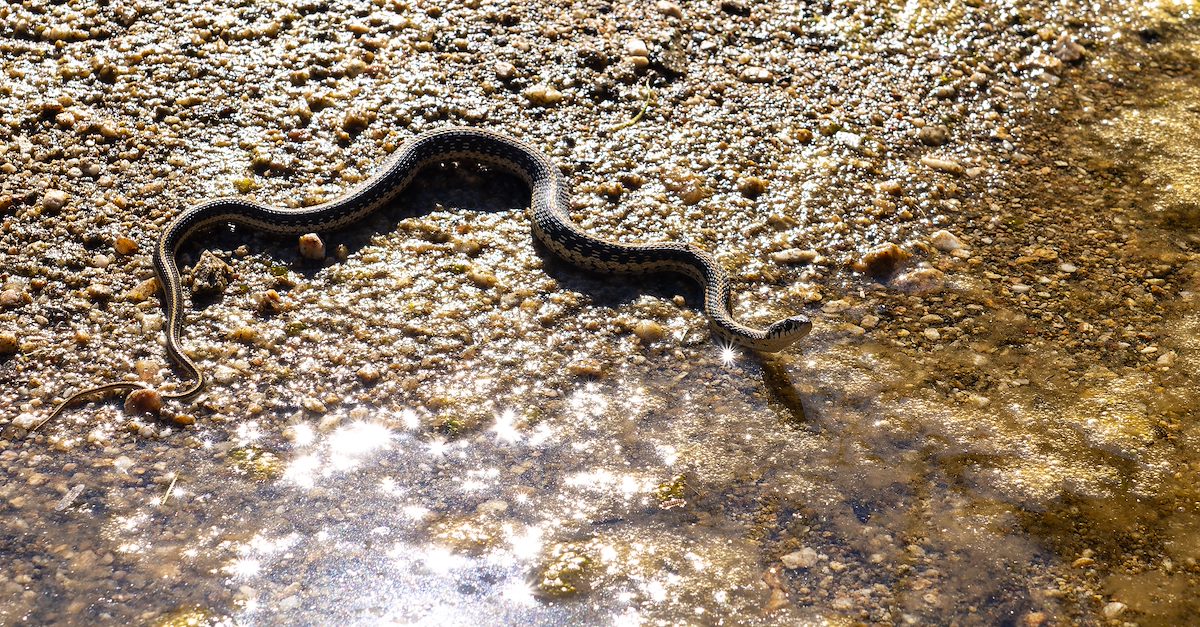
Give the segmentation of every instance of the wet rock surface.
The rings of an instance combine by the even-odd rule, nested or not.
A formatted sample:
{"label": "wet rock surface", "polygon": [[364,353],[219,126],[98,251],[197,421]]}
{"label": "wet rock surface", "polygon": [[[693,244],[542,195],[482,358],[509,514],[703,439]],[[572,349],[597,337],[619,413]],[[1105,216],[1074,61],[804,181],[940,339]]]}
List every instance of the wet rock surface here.
{"label": "wet rock surface", "polygon": [[[1200,211],[1195,111],[1200,33],[1194,3],[834,3],[512,3],[506,2],[58,3],[31,0],[0,6],[0,501],[0,623],[506,622],[511,623],[706,622],[733,615],[742,623],[1195,622],[1198,569]],[[323,252],[241,228],[216,228],[181,247],[180,265],[216,290],[187,310],[186,350],[213,379],[198,400],[127,412],[114,400],[80,405],[25,437],[61,397],[100,382],[137,379],[166,391],[179,384],[160,343],[164,321],[150,259],[159,230],[190,203],[236,194],[291,210],[324,202],[362,182],[408,136],[451,123],[497,128],[542,148],[573,183],[572,215],[586,231],[619,241],[687,240],[710,250],[734,277],[734,314],[759,326],[798,312],[812,316],[815,330],[796,347],[775,357],[721,349],[699,309],[699,291],[682,277],[597,277],[555,259],[531,241],[521,181],[476,164],[430,166],[392,207],[344,231],[321,235]]]}

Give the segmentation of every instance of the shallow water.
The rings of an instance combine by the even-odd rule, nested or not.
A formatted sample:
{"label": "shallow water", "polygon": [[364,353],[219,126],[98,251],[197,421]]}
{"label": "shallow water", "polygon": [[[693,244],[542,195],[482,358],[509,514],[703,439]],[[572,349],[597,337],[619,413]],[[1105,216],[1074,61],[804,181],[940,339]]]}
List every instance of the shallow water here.
{"label": "shallow water", "polygon": [[[652,36],[649,76],[612,60],[619,97],[587,100],[588,77],[576,79],[575,41],[505,5],[383,8],[346,1],[334,11],[297,7],[298,17],[233,7],[208,17],[182,4],[110,41],[24,35],[6,14],[7,104],[62,91],[97,115],[128,121],[129,139],[74,138],[53,107],[7,118],[4,163],[21,163],[5,186],[3,286],[30,298],[0,312],[21,346],[0,365],[11,415],[0,415],[0,623],[300,624],[827,623],[1180,624],[1198,621],[1200,362],[1200,162],[1196,150],[1196,5],[1131,3],[1102,10],[1065,4],[887,3],[876,12],[850,5],[816,15],[806,5],[682,7],[684,18],[614,7],[568,20],[619,58],[626,35],[611,23],[702,34],[689,39]],[[237,274],[219,298],[193,303],[185,343],[214,380],[205,395],[158,418],[129,416],[112,400],[76,408],[31,435],[27,426],[68,390],[132,373],[157,386],[176,381],[157,342],[163,320],[157,301],[123,296],[151,275],[147,255],[158,225],[186,201],[248,188],[262,199],[298,205],[332,195],[372,171],[386,145],[448,117],[522,130],[570,170],[580,223],[603,236],[635,241],[673,237],[708,245],[735,275],[735,314],[759,323],[802,310],[815,318],[812,336],[778,356],[725,349],[710,336],[695,287],[676,277],[618,278],[582,273],[532,243],[521,183],[472,166],[434,168],[385,213],[326,239],[330,258],[309,263],[288,243],[240,231],[214,233],[183,248],[185,264],[214,250]],[[72,74],[94,55],[141,50],[173,28],[195,40],[144,55],[156,73],[180,72],[166,96],[138,93],[152,83]],[[518,88],[494,84],[491,54],[528,53],[569,96],[560,107],[530,108]],[[365,30],[412,47],[360,44],[385,62],[412,55],[401,85],[385,88],[386,70],[323,57],[322,41]],[[208,88],[248,89],[237,75],[261,78],[260,109],[229,112],[197,98]],[[390,99],[363,134],[332,141],[350,103],[385,96]],[[863,252],[892,240],[909,254],[893,276],[862,270]],[[657,95],[644,120],[615,134],[595,131],[637,112],[645,82]],[[47,185],[86,199],[57,215],[44,209]],[[1084,58],[1056,63],[1061,32],[1086,45]],[[811,264],[774,262],[770,254],[797,248],[820,252]],[[737,77],[752,62],[778,73],[767,87]],[[255,299],[270,288],[283,295],[279,313],[259,315]],[[110,188],[69,172],[103,160]],[[313,58],[302,81],[282,59],[296,48]],[[920,127],[946,124],[949,143],[918,141]],[[111,255],[114,235],[134,236],[142,252]],[[770,182],[762,196],[738,191],[748,172]],[[934,231],[954,232],[962,248],[940,249]],[[922,162],[922,157],[961,161],[960,173]],[[112,300],[87,295],[93,284],[112,286]],[[270,35],[273,17],[297,31]],[[501,24],[502,37],[472,25]]]}

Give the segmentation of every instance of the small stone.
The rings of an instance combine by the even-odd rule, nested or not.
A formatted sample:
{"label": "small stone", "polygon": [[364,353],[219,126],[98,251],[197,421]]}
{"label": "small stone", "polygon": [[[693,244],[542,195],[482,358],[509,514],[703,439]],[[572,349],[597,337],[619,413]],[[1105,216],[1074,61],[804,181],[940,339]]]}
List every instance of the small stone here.
{"label": "small stone", "polygon": [[320,400],[314,397],[306,397],[302,400],[302,404],[305,409],[314,413],[323,414],[328,411],[327,406]]}
{"label": "small stone", "polygon": [[467,273],[467,278],[478,287],[486,289],[496,286],[498,282],[496,275],[488,271],[472,267]]}
{"label": "small stone", "polygon": [[893,196],[900,196],[903,190],[902,184],[898,181],[893,179],[882,182],[878,184],[878,190]]}
{"label": "small stone", "polygon": [[191,276],[191,290],[194,298],[202,299],[215,297],[223,293],[227,287],[229,282],[235,275],[234,269],[215,255],[206,250],[192,269]]}
{"label": "small stone", "polygon": [[1079,269],[1074,264],[1068,263],[1061,263],[1058,268],[1061,272],[1069,274],[1076,272]]}
{"label": "small stone", "polygon": [[932,90],[931,95],[936,98],[941,99],[949,99],[954,97],[958,93],[955,87],[951,85],[942,85]]}
{"label": "small stone", "polygon": [[281,296],[273,289],[261,293],[256,296],[256,309],[262,315],[274,315],[282,312],[285,308]]}
{"label": "small stone", "polygon": [[814,549],[806,547],[802,549],[785,555],[781,557],[781,561],[786,569],[792,570],[804,568],[807,569],[815,565],[818,561],[818,555]]}
{"label": "small stone", "polygon": [[354,107],[347,111],[344,116],[341,125],[342,130],[348,133],[355,133],[360,132],[368,126],[374,115],[371,111],[363,108]]}
{"label": "small stone", "polygon": [[16,427],[23,429],[30,429],[40,422],[37,416],[32,413],[25,412],[20,414],[13,420],[11,424]]}
{"label": "small stone", "polygon": [[378,381],[381,377],[381,373],[379,369],[372,365],[366,365],[357,370],[356,375],[362,382],[370,384]]}
{"label": "small stone", "polygon": [[659,324],[651,320],[640,320],[635,325],[633,331],[636,336],[642,341],[648,343],[654,342],[662,339],[665,335],[665,329]]}
{"label": "small stone", "polygon": [[568,372],[573,375],[579,377],[593,377],[600,378],[606,373],[601,363],[592,359],[581,359],[573,362],[568,365]]}
{"label": "small stone", "polygon": [[740,16],[749,16],[751,13],[751,9],[746,3],[741,0],[722,0],[719,5],[721,10],[727,13]]}
{"label": "small stone", "polygon": [[1081,557],[1072,562],[1072,567],[1077,568],[1085,568],[1094,564],[1095,560],[1090,557]]}
{"label": "small stone", "polygon": [[892,287],[901,291],[920,295],[937,293],[943,290],[945,286],[945,274],[934,268],[918,268],[908,272],[902,273],[891,280]]}
{"label": "small stone", "polygon": [[139,247],[136,241],[130,238],[123,236],[119,236],[114,240],[113,247],[116,252],[121,255],[130,255],[137,251]]}
{"label": "small stone", "polygon": [[770,83],[773,78],[772,72],[768,69],[755,66],[749,66],[740,71],[739,78],[742,82],[753,83]]}
{"label": "small stone", "polygon": [[807,264],[814,263],[820,256],[816,250],[808,249],[796,249],[795,248],[771,253],[769,256],[773,262],[781,264]]}
{"label": "small stone", "polygon": [[259,336],[258,332],[252,327],[246,326],[242,326],[235,329],[230,333],[229,338],[235,341],[248,344],[256,342],[258,340]]}
{"label": "small stone", "polygon": [[187,426],[192,425],[196,422],[193,416],[186,414],[173,414],[171,417],[171,421],[180,426]]}
{"label": "small stone", "polygon": [[943,252],[950,252],[962,248],[961,241],[953,234],[946,230],[938,230],[930,236],[930,241],[935,248]]}
{"label": "small stone", "polygon": [[523,93],[527,100],[534,104],[542,106],[551,106],[560,102],[563,98],[563,94],[558,90],[551,86],[543,84],[539,84],[527,88]]}
{"label": "small stone", "polygon": [[847,147],[857,150],[862,147],[863,137],[859,134],[846,131],[836,131],[833,136],[835,141]]}
{"label": "small stone", "polygon": [[151,277],[138,285],[125,294],[125,298],[131,302],[135,303],[144,301],[159,291],[160,284],[157,277]]}
{"label": "small stone", "polygon": [[55,189],[48,189],[43,196],[42,203],[43,210],[53,213],[58,211],[65,205],[68,200],[68,196],[66,192]]}
{"label": "small stone", "polygon": [[1082,60],[1086,53],[1086,49],[1073,40],[1069,34],[1064,33],[1056,40],[1051,49],[1051,53],[1062,62],[1067,63],[1073,63]]}
{"label": "small stone", "polygon": [[[1159,356],[1156,360],[1156,364],[1166,367],[1173,366],[1177,358],[1177,352],[1173,351],[1168,351]],[[0,352],[2,352],[1,348]]]}
{"label": "small stone", "polygon": [[922,333],[927,339],[931,341],[935,341],[939,340],[941,336],[939,331],[934,328],[926,328]]}
{"label": "small stone", "polygon": [[114,294],[112,288],[107,285],[101,284],[92,284],[87,288],[86,292],[89,299],[98,302],[105,302],[111,300]]}
{"label": "small stone", "polygon": [[318,234],[314,233],[307,233],[300,236],[298,244],[301,256],[307,259],[318,261],[325,259],[326,249],[325,244]]}
{"label": "small stone", "polygon": [[13,309],[29,303],[33,300],[23,289],[15,288],[8,288],[0,292],[0,307],[7,309]]}
{"label": "small stone", "polygon": [[625,47],[625,51],[628,56],[645,57],[649,57],[649,50],[644,40],[634,37],[626,41]]}
{"label": "small stone", "polygon": [[1119,617],[1126,611],[1127,605],[1121,602],[1114,601],[1105,605],[1102,611],[1103,615],[1107,618],[1112,619]]}
{"label": "small stone", "polygon": [[863,272],[877,279],[884,279],[893,275],[900,265],[911,257],[911,254],[901,249],[898,245],[889,242],[875,247],[867,251],[853,266],[856,271]]}
{"label": "small stone", "polygon": [[19,340],[14,333],[5,331],[7,332],[0,332],[0,355],[7,356],[17,353],[20,349]]}
{"label": "small stone", "polygon": [[939,171],[955,174],[962,174],[965,170],[963,166],[956,161],[947,159],[943,159],[925,156],[920,159],[920,163],[926,166]]}
{"label": "small stone", "polygon": [[659,0],[656,4],[656,10],[661,14],[669,17],[682,18],[683,14],[680,5],[666,0]]}
{"label": "small stone", "polygon": [[135,415],[146,415],[148,414],[157,415],[160,411],[163,405],[162,397],[157,391],[149,389],[139,389],[132,392],[125,398],[124,408],[127,413]]}
{"label": "small stone", "polygon": [[513,64],[505,61],[498,61],[493,67],[493,71],[496,77],[502,81],[508,82],[517,76],[517,69]]}
{"label": "small stone", "polygon": [[918,139],[923,143],[929,146],[940,146],[945,144],[949,138],[949,131],[947,127],[943,125],[930,125],[921,128],[918,132]]}
{"label": "small stone", "polygon": [[1047,616],[1044,612],[1030,612],[1023,616],[1022,622],[1025,627],[1039,627],[1045,623]]}
{"label": "small stone", "polygon": [[751,198],[757,197],[765,193],[768,187],[768,181],[759,177],[751,176],[742,178],[738,182],[737,187],[739,192],[744,196]]}
{"label": "small stone", "polygon": [[865,329],[869,329],[873,328],[878,325],[880,318],[872,314],[867,314],[862,317],[859,322],[859,325]]}

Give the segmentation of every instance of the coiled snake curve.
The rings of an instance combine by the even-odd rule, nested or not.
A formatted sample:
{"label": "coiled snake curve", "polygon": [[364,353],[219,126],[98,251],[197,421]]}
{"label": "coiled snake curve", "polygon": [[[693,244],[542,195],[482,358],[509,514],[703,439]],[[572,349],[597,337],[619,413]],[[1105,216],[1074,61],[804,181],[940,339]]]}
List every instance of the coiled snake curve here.
{"label": "coiled snake curve", "polygon": [[[303,209],[281,209],[239,198],[220,198],[193,206],[174,219],[161,233],[154,252],[154,266],[165,296],[167,354],[192,380],[182,391],[161,394],[166,399],[187,400],[198,395],[205,385],[205,376],[195,362],[180,349],[179,342],[184,322],[184,303],[180,273],[174,257],[181,244],[198,231],[219,224],[231,223],[282,235],[334,230],[352,224],[391,202],[411,181],[423,166],[438,162],[471,161],[492,165],[521,177],[531,189],[532,233],[553,253],[578,267],[602,273],[641,273],[671,271],[687,275],[704,287],[704,310],[716,331],[730,342],[756,350],[778,352],[807,334],[812,326],[807,317],[799,315],[786,318],[759,330],[740,323],[731,316],[730,289],[726,273],[708,252],[689,244],[674,242],[627,244],[601,239],[585,233],[569,218],[569,187],[557,167],[537,148],[497,132],[475,128],[453,127],[421,133],[400,146],[375,176],[333,200]],[[121,381],[84,389],[63,400],[34,430],[86,395],[145,388],[141,382]]]}

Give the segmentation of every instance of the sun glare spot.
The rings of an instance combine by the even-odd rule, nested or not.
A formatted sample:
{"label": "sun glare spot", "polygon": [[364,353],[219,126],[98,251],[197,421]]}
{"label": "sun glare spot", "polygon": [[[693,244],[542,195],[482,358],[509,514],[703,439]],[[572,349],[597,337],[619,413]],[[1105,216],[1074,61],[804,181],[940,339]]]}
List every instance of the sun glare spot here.
{"label": "sun glare spot", "polygon": [[499,440],[509,443],[514,443],[519,442],[522,438],[522,433],[515,427],[516,413],[509,408],[496,418],[496,422],[492,429]]}
{"label": "sun glare spot", "polygon": [[249,577],[258,573],[262,567],[258,560],[250,558],[239,558],[226,567],[226,572],[235,577]]}
{"label": "sun glare spot", "polygon": [[737,356],[734,347],[730,346],[723,346],[720,354],[720,358],[723,364],[727,366],[730,366],[734,364]]}

